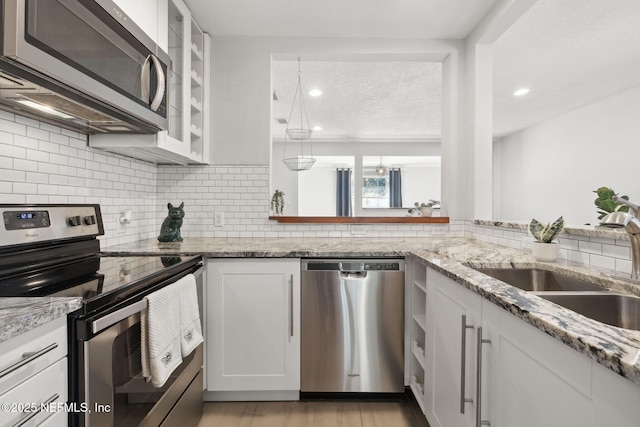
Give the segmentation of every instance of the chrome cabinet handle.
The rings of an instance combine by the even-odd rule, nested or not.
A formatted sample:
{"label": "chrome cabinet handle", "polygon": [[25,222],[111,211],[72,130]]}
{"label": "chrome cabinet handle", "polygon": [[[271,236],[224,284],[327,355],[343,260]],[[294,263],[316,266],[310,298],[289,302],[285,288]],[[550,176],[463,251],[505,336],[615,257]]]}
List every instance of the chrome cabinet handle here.
{"label": "chrome cabinet handle", "polygon": [[466,320],[466,314],[461,315],[461,377],[460,400],[460,410],[461,414],[465,414],[465,403],[473,403],[473,399],[469,399],[465,398],[466,376],[466,330],[469,329],[474,329],[474,325],[467,325]]}
{"label": "chrome cabinet handle", "polygon": [[477,329],[477,370],[476,393],[476,427],[480,427],[484,425],[490,425],[490,422],[487,420],[482,420],[481,413],[481,404],[482,370],[482,344],[490,344],[491,340],[487,339],[483,339],[482,328],[480,325]]}
{"label": "chrome cabinet handle", "polygon": [[294,323],[293,306],[293,283],[294,279],[293,274],[291,274],[290,279],[289,300],[290,311],[289,315],[290,327],[290,337],[293,338],[294,334],[294,326],[293,321]]}
{"label": "chrome cabinet handle", "polygon": [[11,427],[19,427],[24,425],[37,415],[42,411],[42,407],[50,404],[57,400],[60,396],[56,393],[45,401],[38,405],[38,409],[35,411],[29,413],[25,416],[19,420]]}
{"label": "chrome cabinet handle", "polygon": [[42,349],[34,352],[29,352],[23,353],[21,360],[10,366],[0,371],[0,378],[1,378],[38,358],[51,351],[58,347],[58,343],[53,343]]}
{"label": "chrome cabinet handle", "polygon": [[165,93],[165,76],[162,69],[161,64],[157,57],[154,55],[150,55],[155,67],[156,71],[157,84],[156,91],[153,101],[151,101],[150,107],[152,111],[157,111],[161,103]]}

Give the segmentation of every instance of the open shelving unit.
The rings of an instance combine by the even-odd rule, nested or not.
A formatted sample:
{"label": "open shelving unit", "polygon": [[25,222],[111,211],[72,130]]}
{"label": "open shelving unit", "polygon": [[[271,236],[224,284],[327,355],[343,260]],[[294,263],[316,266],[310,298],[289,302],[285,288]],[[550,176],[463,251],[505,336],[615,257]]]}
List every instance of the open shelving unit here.
{"label": "open shelving unit", "polygon": [[410,265],[411,270],[410,274],[411,280],[411,301],[410,308],[411,312],[410,341],[410,387],[419,405],[424,413],[425,393],[424,388],[426,367],[425,362],[426,326],[426,300],[427,296],[426,279],[427,267],[416,258],[412,258]]}

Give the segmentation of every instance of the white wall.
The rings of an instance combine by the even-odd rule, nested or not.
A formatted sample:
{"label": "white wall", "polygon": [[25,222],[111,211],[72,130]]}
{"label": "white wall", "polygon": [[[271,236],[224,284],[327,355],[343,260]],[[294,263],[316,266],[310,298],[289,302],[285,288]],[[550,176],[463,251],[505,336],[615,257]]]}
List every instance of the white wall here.
{"label": "white wall", "polygon": [[309,170],[299,175],[299,179],[298,198],[299,202],[298,209],[298,215],[303,216],[336,216],[337,179],[336,168],[327,165],[318,167],[314,166]]}
{"label": "white wall", "polygon": [[568,224],[577,225],[588,223],[597,224],[597,217],[594,203],[595,195],[592,191],[601,186],[611,187],[617,192],[628,195],[633,202],[640,203],[640,182],[637,178],[638,162],[640,158],[640,86],[631,90],[607,98],[513,134],[494,143],[494,191],[500,194],[495,206],[495,218],[515,220],[530,220],[532,216],[548,222],[563,214]]}
{"label": "white wall", "polygon": [[403,206],[408,207],[412,207],[414,202],[426,202],[430,199],[440,200],[441,178],[441,174],[440,167],[406,167],[402,168],[402,180]]}

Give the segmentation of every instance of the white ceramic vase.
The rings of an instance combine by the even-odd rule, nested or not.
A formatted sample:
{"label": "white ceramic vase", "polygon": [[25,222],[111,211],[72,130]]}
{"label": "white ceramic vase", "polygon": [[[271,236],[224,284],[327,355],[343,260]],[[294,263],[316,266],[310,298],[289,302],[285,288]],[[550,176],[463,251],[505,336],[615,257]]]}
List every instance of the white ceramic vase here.
{"label": "white ceramic vase", "polygon": [[553,262],[557,260],[559,250],[557,242],[544,243],[535,241],[536,242],[532,242],[532,254],[534,258],[538,261],[545,262]]}
{"label": "white ceramic vase", "polygon": [[433,212],[433,208],[431,207],[421,207],[420,209],[423,217],[431,217]]}

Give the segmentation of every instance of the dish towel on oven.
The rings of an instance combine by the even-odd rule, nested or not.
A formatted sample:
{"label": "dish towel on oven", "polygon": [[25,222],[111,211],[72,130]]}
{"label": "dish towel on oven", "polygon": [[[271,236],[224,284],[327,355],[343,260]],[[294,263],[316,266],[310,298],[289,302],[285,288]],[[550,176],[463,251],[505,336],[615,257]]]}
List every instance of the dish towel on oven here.
{"label": "dish towel on oven", "polygon": [[186,358],[198,345],[204,341],[200,321],[196,281],[194,274],[189,274],[176,282],[180,293],[180,327],[181,331],[180,335],[182,356]]}
{"label": "dish towel on oven", "polygon": [[175,283],[152,293],[145,297],[148,303],[148,308],[143,311],[141,318],[141,348],[142,372],[146,379],[156,387],[162,387],[165,383],[174,369],[180,365],[182,361],[180,333],[180,289]]}

